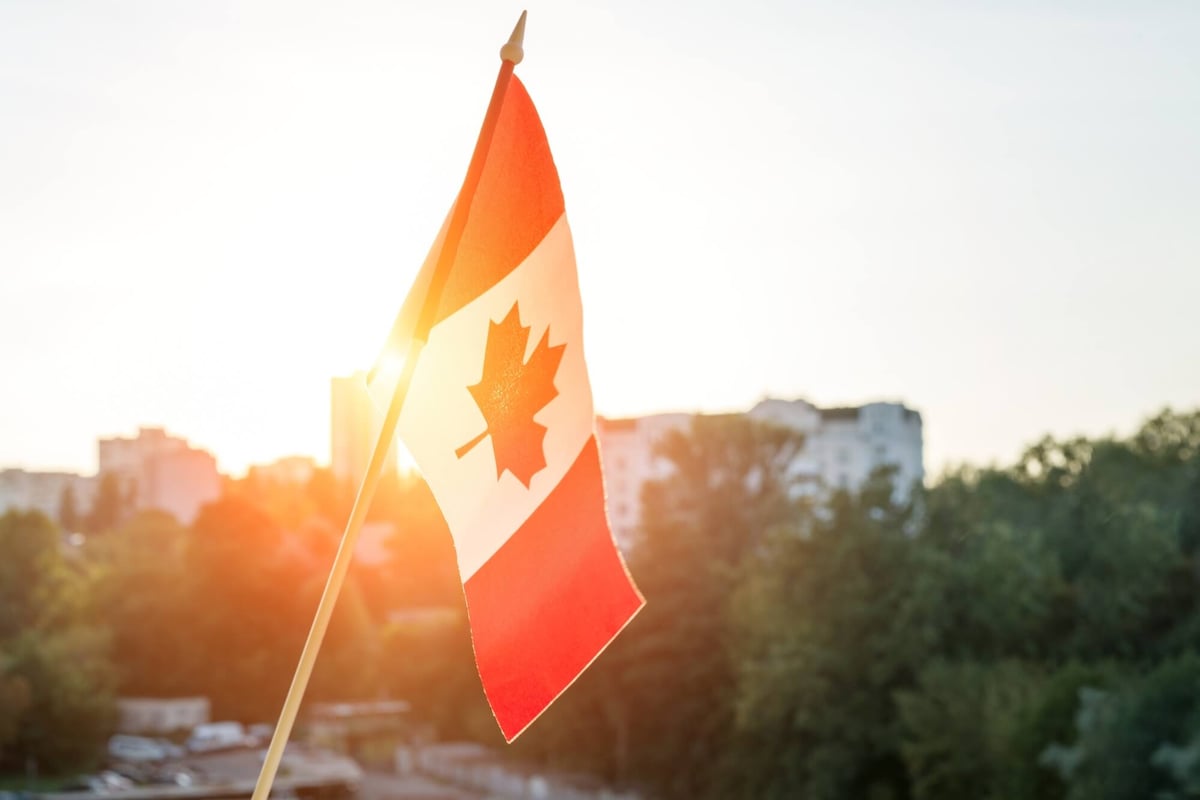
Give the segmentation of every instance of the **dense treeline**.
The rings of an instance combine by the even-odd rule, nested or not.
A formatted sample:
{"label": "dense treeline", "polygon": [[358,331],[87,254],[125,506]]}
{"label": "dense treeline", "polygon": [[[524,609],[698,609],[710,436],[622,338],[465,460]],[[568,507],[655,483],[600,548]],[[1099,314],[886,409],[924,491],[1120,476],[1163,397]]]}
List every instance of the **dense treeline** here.
{"label": "dense treeline", "polygon": [[647,489],[644,533],[630,564],[649,602],[641,616],[518,747],[528,758],[596,772],[666,797],[863,798],[1184,798],[1200,793],[1200,412],[1187,415],[1162,413],[1128,440],[1043,440],[1009,469],[963,470],[943,478],[909,505],[897,504],[886,472],[855,497],[841,495],[823,512],[789,500],[788,455],[797,444],[786,434],[733,418],[699,419],[691,435],[667,441],[664,452],[679,466],[675,477]]}
{"label": "dense treeline", "polygon": [[86,598],[78,572],[60,553],[58,528],[40,514],[11,512],[0,517],[0,769],[32,771],[38,767],[55,772],[94,760],[97,742],[104,739],[113,722],[112,693],[116,682],[105,630],[88,624]]}
{"label": "dense treeline", "polygon": [[[901,504],[885,471],[858,493],[814,509],[799,496],[789,466],[802,443],[794,433],[732,417],[699,418],[691,432],[662,443],[675,476],[646,488],[644,525],[629,564],[649,604],[611,648],[510,750],[514,757],[593,774],[661,797],[868,798],[1182,798],[1200,795],[1200,414],[1162,413],[1127,440],[1041,440],[1012,467],[955,471]],[[347,495],[323,473],[302,489],[237,482],[187,530],[156,514],[124,520],[71,555],[53,526],[38,515],[8,514],[0,523],[0,769],[21,769],[32,756],[50,771],[84,766],[111,725],[114,694],[206,694],[217,717],[270,721],[280,705],[346,514]],[[373,513],[401,526],[393,562],[352,571],[310,690],[312,700],[404,696],[446,736],[500,742],[474,674],[449,539],[427,489],[417,480],[388,483]],[[448,614],[413,611],[448,606]]]}
{"label": "dense treeline", "polygon": [[[62,530],[39,513],[9,512],[0,519],[0,773],[65,774],[97,765],[115,725],[117,696],[207,696],[215,718],[271,723],[279,712],[335,552],[349,504],[351,487],[338,486],[325,471],[301,488],[246,480],[229,483],[221,500],[205,508],[188,529],[161,512],[132,515],[111,497],[100,497],[110,527],[95,527],[81,548],[70,543]],[[430,492],[421,480],[389,477],[383,481],[371,519],[396,523],[399,535],[389,542],[393,557],[377,565],[356,564],[350,571],[306,696],[315,701],[410,697],[420,716],[437,721],[446,735],[460,737],[484,730],[490,719],[474,674],[451,543]],[[427,608],[451,610],[447,613],[413,613]]]}

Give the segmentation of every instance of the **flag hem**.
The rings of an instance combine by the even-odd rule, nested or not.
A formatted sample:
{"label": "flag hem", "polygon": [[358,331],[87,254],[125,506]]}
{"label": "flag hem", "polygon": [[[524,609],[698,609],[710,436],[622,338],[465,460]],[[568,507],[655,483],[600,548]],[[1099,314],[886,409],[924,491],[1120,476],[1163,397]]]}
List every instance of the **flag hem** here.
{"label": "flag hem", "polygon": [[[633,580],[622,556],[621,563],[630,584],[639,600],[639,604],[620,627],[614,631],[608,642],[594,654],[590,660],[580,668],[576,675],[557,693],[545,704],[541,710],[510,737],[504,731],[489,699],[489,708],[507,744],[511,744],[541,717],[591,666],[608,648],[646,606],[646,600]],[[472,636],[472,647],[474,655],[474,640]]]}

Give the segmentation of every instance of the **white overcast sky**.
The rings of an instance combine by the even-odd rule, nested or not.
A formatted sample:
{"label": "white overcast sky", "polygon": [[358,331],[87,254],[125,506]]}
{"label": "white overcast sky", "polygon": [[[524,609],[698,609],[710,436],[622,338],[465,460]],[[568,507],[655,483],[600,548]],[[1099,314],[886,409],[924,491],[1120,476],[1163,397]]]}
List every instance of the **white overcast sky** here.
{"label": "white overcast sky", "polygon": [[[924,413],[928,469],[954,462],[1007,462],[1040,434],[1127,432],[1162,406],[1200,406],[1200,4],[1192,2],[593,2],[532,3],[522,76],[539,108],[559,165],[581,273],[589,364],[600,414],[745,409],[767,394],[833,404],[900,399]],[[522,6],[492,2],[75,2],[0,0],[0,467],[95,469],[95,439],[156,423],[214,451],[227,472],[293,452],[328,458],[329,377],[368,366],[462,178],[498,65],[497,53]]]}

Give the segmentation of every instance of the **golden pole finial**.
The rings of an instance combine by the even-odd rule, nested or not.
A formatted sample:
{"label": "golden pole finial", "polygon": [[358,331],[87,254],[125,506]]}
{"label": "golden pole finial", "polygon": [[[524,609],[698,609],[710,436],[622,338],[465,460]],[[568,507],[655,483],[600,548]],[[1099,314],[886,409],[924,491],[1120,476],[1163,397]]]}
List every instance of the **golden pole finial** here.
{"label": "golden pole finial", "polygon": [[522,12],[508,42],[501,48],[500,55],[502,60],[510,62],[515,65],[520,63],[523,58],[523,42],[525,30],[527,11]]}

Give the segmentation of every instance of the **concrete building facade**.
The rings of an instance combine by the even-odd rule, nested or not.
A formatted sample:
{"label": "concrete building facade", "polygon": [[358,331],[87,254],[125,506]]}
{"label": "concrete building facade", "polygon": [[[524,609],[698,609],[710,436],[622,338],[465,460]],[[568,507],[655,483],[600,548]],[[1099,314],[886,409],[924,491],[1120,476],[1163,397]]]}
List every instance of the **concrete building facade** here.
{"label": "concrete building facade", "polygon": [[[384,414],[368,392],[365,373],[358,372],[349,376],[332,378],[331,387],[331,467],[334,477],[357,487],[364,475],[381,428]],[[385,461],[384,471],[395,471],[397,462],[396,445],[393,440]]]}
{"label": "concrete building facade", "polygon": [[[803,400],[764,399],[746,413],[747,417],[794,429],[804,434],[804,445],[791,466],[799,489],[819,502],[837,490],[857,491],[877,467],[895,467],[895,490],[898,501],[907,497],[924,480],[922,420],[918,412],[899,403],[878,402],[856,407],[820,408]],[[670,474],[671,463],[655,454],[655,445],[670,431],[688,432],[694,414],[672,413],[625,419],[598,419],[597,426],[610,524],[622,548],[630,547],[641,519],[641,489],[647,481],[662,479]]]}
{"label": "concrete building facade", "polygon": [[839,489],[853,491],[859,490],[876,468],[887,466],[896,467],[895,484],[897,499],[906,498],[924,479],[922,422],[919,412],[898,403],[875,402],[856,407],[819,408],[802,400],[766,399],[747,412],[751,418],[792,428],[805,434],[805,446],[795,466],[797,472],[811,479],[820,493]]}
{"label": "concrete building facade", "polygon": [[98,440],[99,478],[109,473],[118,476],[123,492],[133,500],[133,507],[139,510],[157,509],[170,513],[184,524],[191,524],[202,506],[217,499],[221,492],[221,481],[214,456],[205,450],[191,447],[185,439],[168,435],[163,428],[141,427],[135,437],[115,437]]}
{"label": "concrete building facade", "polygon": [[147,735],[161,735],[191,730],[210,721],[210,701],[205,697],[149,698],[123,698],[117,700],[118,719],[116,730],[121,733]]}
{"label": "concrete building facade", "polygon": [[309,483],[317,469],[316,460],[308,456],[287,456],[266,464],[251,466],[248,470],[248,477],[280,485],[303,485]]}
{"label": "concrete building facade", "polygon": [[87,476],[66,472],[37,472],[16,468],[0,469],[0,514],[10,510],[37,510],[58,521],[64,494],[69,488],[73,495],[76,514],[85,515],[92,506],[98,483],[94,476]]}

